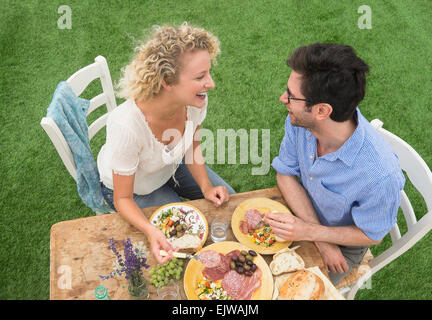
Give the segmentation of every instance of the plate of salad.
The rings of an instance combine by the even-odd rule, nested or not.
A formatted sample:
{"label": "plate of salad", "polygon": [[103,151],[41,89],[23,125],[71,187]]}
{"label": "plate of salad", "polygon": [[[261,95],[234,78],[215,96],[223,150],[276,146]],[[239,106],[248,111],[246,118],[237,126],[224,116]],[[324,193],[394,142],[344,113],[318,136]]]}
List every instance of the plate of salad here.
{"label": "plate of salad", "polygon": [[187,248],[197,248],[202,247],[206,240],[208,235],[208,223],[203,213],[195,207],[188,204],[180,203],[170,203],[159,208],[151,215],[150,222],[163,232],[169,242],[177,246]]}
{"label": "plate of salad", "polygon": [[291,214],[290,210],[280,202],[270,199],[261,197],[246,200],[237,206],[232,216],[231,225],[234,235],[239,242],[248,246],[252,249],[261,254],[273,254],[282,249],[288,247],[291,243],[280,238],[275,235],[271,227],[263,222],[264,215],[273,211],[289,214]]}

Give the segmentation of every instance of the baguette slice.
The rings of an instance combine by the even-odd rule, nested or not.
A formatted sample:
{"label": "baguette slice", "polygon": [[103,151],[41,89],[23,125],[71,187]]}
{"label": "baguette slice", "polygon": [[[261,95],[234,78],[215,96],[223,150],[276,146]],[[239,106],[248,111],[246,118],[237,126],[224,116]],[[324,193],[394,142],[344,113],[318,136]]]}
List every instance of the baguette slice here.
{"label": "baguette slice", "polygon": [[296,271],[305,269],[305,264],[301,256],[296,253],[294,249],[285,248],[287,249],[283,249],[274,255],[272,262],[270,264],[270,268],[273,275],[277,276],[282,274]]}
{"label": "baguette slice", "polygon": [[175,238],[172,242],[170,242],[173,247],[178,247],[180,250],[185,249],[182,251],[187,250],[187,252],[191,252],[199,250],[201,247],[201,240],[198,236],[189,234],[185,234],[179,238]]}
{"label": "baguette slice", "polygon": [[278,296],[278,300],[319,300],[324,299],[325,289],[324,283],[321,278],[314,273],[310,271],[306,270],[301,270],[292,274],[284,283],[280,289]]}

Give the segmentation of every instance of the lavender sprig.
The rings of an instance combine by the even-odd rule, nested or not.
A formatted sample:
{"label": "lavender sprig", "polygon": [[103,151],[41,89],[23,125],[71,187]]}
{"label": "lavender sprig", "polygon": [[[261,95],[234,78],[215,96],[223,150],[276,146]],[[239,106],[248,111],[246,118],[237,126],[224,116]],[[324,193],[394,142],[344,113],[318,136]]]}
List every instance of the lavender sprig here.
{"label": "lavender sprig", "polygon": [[102,280],[106,280],[112,278],[117,275],[121,275],[125,274],[126,279],[128,279],[135,275],[140,274],[142,275],[141,267],[149,268],[149,264],[146,264],[147,259],[138,248],[134,248],[130,238],[127,238],[126,242],[123,242],[124,248],[124,259],[120,254],[117,249],[113,238],[111,238],[109,247],[113,251],[117,258],[114,268],[115,270],[107,276],[98,275]]}

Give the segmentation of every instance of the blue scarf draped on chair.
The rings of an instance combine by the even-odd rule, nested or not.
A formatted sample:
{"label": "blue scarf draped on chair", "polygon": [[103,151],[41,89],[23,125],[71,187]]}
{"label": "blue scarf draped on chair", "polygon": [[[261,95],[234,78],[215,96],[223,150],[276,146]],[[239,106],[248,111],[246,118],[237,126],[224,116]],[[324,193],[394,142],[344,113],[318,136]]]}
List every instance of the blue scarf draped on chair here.
{"label": "blue scarf draped on chair", "polygon": [[69,146],[75,162],[77,174],[77,185],[78,193],[84,203],[94,211],[98,213],[107,213],[112,211],[105,202],[101,192],[99,172],[90,147],[88,127],[86,120],[86,115],[91,101],[76,96],[67,82],[63,81],[58,84],[51,102],[47,110],[47,116],[53,119],[61,131]]}

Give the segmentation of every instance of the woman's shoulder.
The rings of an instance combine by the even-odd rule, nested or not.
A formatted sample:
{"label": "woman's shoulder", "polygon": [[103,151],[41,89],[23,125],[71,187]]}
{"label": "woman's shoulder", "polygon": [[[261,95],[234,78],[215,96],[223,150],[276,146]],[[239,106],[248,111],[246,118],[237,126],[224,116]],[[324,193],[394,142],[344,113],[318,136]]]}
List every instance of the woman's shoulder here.
{"label": "woman's shoulder", "polygon": [[137,120],[138,112],[136,112],[140,110],[136,108],[135,105],[134,101],[132,99],[128,99],[112,110],[109,114],[108,118],[108,122],[112,124],[126,125],[128,126],[136,122]]}

